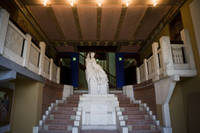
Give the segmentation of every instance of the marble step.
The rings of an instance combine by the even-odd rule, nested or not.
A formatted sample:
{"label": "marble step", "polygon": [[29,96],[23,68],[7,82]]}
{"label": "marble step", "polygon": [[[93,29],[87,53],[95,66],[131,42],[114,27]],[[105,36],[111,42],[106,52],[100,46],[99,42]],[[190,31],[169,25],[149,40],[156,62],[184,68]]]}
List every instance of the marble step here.
{"label": "marble step", "polygon": [[62,110],[58,110],[56,111],[52,111],[51,115],[52,114],[58,114],[71,115],[75,115],[77,113],[74,111],[68,111]]}
{"label": "marble step", "polygon": [[[51,114],[49,117],[49,119],[52,119],[51,117],[54,116],[53,117],[53,119],[65,119],[71,119],[71,116],[73,115],[66,114],[68,115],[62,114]],[[51,115],[52,115],[52,116],[51,116]]]}
{"label": "marble step", "polygon": [[71,133],[73,131],[60,130],[47,130],[41,129],[41,131],[40,129],[38,133]]}
{"label": "marble step", "polygon": [[69,125],[67,124],[71,125],[72,124],[73,126],[74,120],[66,119],[55,119],[53,120],[46,120],[45,123],[47,125],[51,124],[52,126],[52,124],[55,125]]}
{"label": "marble step", "polygon": [[63,103],[59,103],[58,106],[67,107],[77,107],[79,105],[77,104],[73,104],[67,103],[61,104]]}
{"label": "marble step", "polygon": [[138,107],[140,105],[136,104],[126,104],[120,103],[119,106],[122,107]]}
{"label": "marble step", "polygon": [[153,120],[141,120],[133,119],[130,119],[126,120],[127,125],[141,124],[154,124]]}
{"label": "marble step", "polygon": [[148,115],[127,115],[129,120],[135,119],[138,120],[138,119],[141,120],[149,120],[150,119]]}
{"label": "marble step", "polygon": [[129,131],[129,133],[161,133],[161,131],[159,130],[136,130],[132,131]]}
{"label": "marble step", "polygon": [[133,110],[129,111],[126,111],[126,110],[121,113],[124,115],[144,115],[148,112],[145,111],[141,111],[135,110],[131,111]]}
{"label": "marble step", "polygon": [[120,133],[116,130],[82,130],[81,133]]}

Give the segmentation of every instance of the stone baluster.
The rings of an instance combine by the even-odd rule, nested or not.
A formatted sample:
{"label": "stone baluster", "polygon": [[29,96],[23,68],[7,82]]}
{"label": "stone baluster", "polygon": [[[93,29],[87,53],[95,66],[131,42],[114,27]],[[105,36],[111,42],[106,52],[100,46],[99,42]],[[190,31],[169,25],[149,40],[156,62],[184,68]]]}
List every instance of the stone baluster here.
{"label": "stone baluster", "polygon": [[57,67],[57,81],[56,81],[59,85],[60,81],[60,67]]}
{"label": "stone baluster", "polygon": [[24,45],[23,60],[24,58],[23,65],[24,67],[28,67],[29,56],[30,52],[31,44],[32,43],[31,40],[32,39],[31,35],[27,34],[26,33],[26,37]]}
{"label": "stone baluster", "polygon": [[170,76],[174,74],[174,69],[173,60],[171,48],[170,39],[168,36],[164,36],[160,38],[160,45],[161,49],[162,61],[161,63],[163,63],[163,66],[164,76]]}
{"label": "stone baluster", "polygon": [[39,43],[40,49],[40,54],[39,67],[39,74],[42,75],[44,70],[44,64],[45,52],[46,46],[45,42],[41,42]]}
{"label": "stone baluster", "polygon": [[140,71],[139,67],[136,68],[137,76],[137,84],[140,84],[141,83],[140,76]]}
{"label": "stone baluster", "polygon": [[49,80],[52,80],[53,78],[53,62],[54,64],[52,57],[50,60],[50,69]]}
{"label": "stone baluster", "polygon": [[147,82],[148,78],[148,72],[147,59],[145,57],[144,62],[144,67],[145,79]]}
{"label": "stone baluster", "polygon": [[160,73],[159,68],[159,64],[158,51],[157,53],[158,48],[158,44],[159,43],[155,42],[152,44],[153,58],[153,65],[154,63],[153,67],[154,65],[154,70],[155,74],[153,79],[155,80],[159,80],[159,75]]}
{"label": "stone baluster", "polygon": [[0,11],[0,55],[4,54],[3,53],[5,42],[7,30],[9,21],[9,14],[6,10],[1,8]]}

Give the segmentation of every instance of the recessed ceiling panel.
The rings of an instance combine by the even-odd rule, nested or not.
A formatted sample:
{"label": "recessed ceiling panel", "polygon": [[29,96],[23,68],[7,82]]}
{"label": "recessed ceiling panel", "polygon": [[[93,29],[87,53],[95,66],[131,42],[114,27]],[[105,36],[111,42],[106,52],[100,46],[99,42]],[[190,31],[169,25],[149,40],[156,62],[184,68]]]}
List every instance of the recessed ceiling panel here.
{"label": "recessed ceiling panel", "polygon": [[164,16],[169,11],[170,7],[171,6],[164,6],[166,7],[160,6],[162,7],[157,7],[151,8],[153,9],[149,12],[147,14],[144,19],[138,32],[136,35],[136,39],[139,40],[143,40],[147,39],[147,38],[152,31],[158,24]]}
{"label": "recessed ceiling panel", "polygon": [[61,40],[63,39],[60,35],[59,31],[56,28],[55,23],[53,18],[49,16],[53,16],[52,15],[50,11],[52,9],[50,9],[51,7],[35,6],[30,6],[30,9],[36,19],[36,20],[42,29],[51,41],[52,40]]}
{"label": "recessed ceiling panel", "polygon": [[91,5],[89,6],[86,5],[82,6],[78,6],[79,21],[80,21],[81,30],[83,38],[83,40],[96,40],[96,36],[97,20],[97,9],[95,5]]}
{"label": "recessed ceiling panel", "polygon": [[119,21],[121,10],[121,5],[117,5],[115,6],[103,6],[102,11],[101,29],[101,40],[113,40],[114,38],[115,33],[117,29],[117,26]]}
{"label": "recessed ceiling panel", "polygon": [[78,35],[77,26],[76,26],[72,11],[72,8],[70,6],[64,5],[54,5],[53,8],[54,11],[58,22],[65,36],[65,39],[68,40],[78,40]]}
{"label": "recessed ceiling panel", "polygon": [[118,40],[133,40],[133,34],[135,31],[140,22],[140,20],[144,13],[147,7],[143,6],[139,6],[135,7],[131,7],[127,9],[127,12],[122,26]]}

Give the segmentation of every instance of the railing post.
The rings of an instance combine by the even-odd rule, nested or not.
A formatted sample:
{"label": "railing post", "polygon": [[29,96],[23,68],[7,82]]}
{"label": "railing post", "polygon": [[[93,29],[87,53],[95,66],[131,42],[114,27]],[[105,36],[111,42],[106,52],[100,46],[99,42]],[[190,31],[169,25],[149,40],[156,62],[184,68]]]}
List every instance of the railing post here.
{"label": "railing post", "polygon": [[57,83],[60,84],[60,67],[57,67]]}
{"label": "railing post", "polygon": [[54,64],[52,57],[50,60],[50,69],[49,80],[52,80],[53,78],[53,62]]}
{"label": "railing post", "polygon": [[32,39],[31,35],[27,34],[26,33],[26,38],[24,46],[23,59],[23,66],[25,67],[26,66],[27,68],[28,63],[30,50],[31,44],[31,39]]}
{"label": "railing post", "polygon": [[158,47],[158,43],[156,42],[155,41],[152,45],[153,57],[153,62],[154,66],[153,64],[154,68],[154,73],[155,71],[154,76],[154,80],[159,80],[159,73],[160,75],[159,69],[159,65],[158,52],[157,53]]}
{"label": "railing post", "polygon": [[186,59],[186,63],[187,61],[190,65],[191,69],[195,70],[196,69],[194,59],[193,51],[192,50],[190,36],[188,30],[184,29],[181,31],[181,37],[184,43],[184,55]]}
{"label": "railing post", "polygon": [[40,54],[39,67],[39,74],[42,75],[44,70],[44,64],[45,52],[46,46],[45,42],[41,42],[39,43],[40,49]]}
{"label": "railing post", "polygon": [[[168,76],[172,75],[167,71],[171,70],[169,71],[173,71],[174,70],[173,61],[172,53],[171,49],[170,38],[168,36],[164,36],[160,38],[160,45],[161,49],[162,61],[161,63],[163,63],[163,66],[164,76]],[[172,73],[174,72],[170,72]]]}
{"label": "railing post", "polygon": [[145,57],[144,62],[144,67],[145,79],[147,82],[148,78],[148,72],[147,59]]}
{"label": "railing post", "polygon": [[136,68],[137,76],[137,84],[140,84],[141,83],[140,78],[140,71],[139,67]]}
{"label": "railing post", "polygon": [[0,11],[0,55],[4,54],[3,53],[5,42],[7,30],[9,21],[9,14],[6,10],[1,8]]}

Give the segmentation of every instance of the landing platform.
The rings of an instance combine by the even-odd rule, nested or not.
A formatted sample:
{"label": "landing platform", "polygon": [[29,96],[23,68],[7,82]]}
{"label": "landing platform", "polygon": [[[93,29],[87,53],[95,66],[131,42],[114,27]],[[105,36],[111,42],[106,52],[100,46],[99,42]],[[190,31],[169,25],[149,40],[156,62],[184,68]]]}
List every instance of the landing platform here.
{"label": "landing platform", "polygon": [[87,130],[91,129],[92,130],[99,129],[110,130],[114,130],[117,128],[116,125],[116,115],[115,108],[119,106],[119,103],[117,97],[113,94],[102,95],[98,95],[82,94],[84,95],[80,96],[79,107],[83,108],[82,109],[82,128],[83,130]]}

